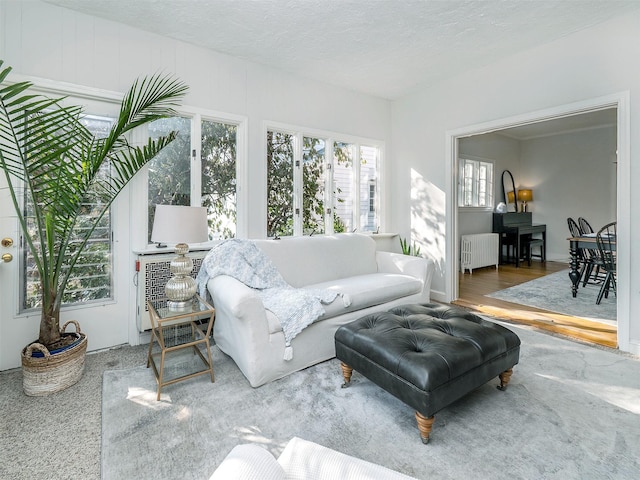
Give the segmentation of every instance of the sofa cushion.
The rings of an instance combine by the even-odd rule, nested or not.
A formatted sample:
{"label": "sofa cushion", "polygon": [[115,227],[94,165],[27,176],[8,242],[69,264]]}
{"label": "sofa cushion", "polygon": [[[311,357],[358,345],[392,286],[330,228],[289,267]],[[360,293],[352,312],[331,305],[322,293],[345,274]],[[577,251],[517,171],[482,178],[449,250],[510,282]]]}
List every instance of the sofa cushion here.
{"label": "sofa cushion", "polygon": [[278,461],[264,448],[254,444],[242,444],[233,448],[208,480],[285,480],[287,477],[284,470]]}
{"label": "sofa cushion", "polygon": [[376,243],[370,236],[361,234],[338,234],[325,236],[286,237],[279,240],[254,240],[255,244],[267,254],[283,277],[291,285],[298,288],[339,278],[345,278],[357,275],[376,273],[378,269],[376,258]]}
{"label": "sofa cushion", "polygon": [[[423,286],[421,281],[413,277],[407,275],[383,273],[373,273],[375,274],[361,275],[307,286],[306,289],[317,289],[334,291],[341,294],[331,304],[322,304],[325,313],[314,322],[319,322],[336,316],[381,304],[406,296],[420,293]],[[273,334],[282,330],[279,320],[272,312],[267,311],[267,318],[269,326],[269,333]]]}
{"label": "sofa cushion", "polygon": [[420,293],[423,286],[421,281],[408,275],[384,273],[374,273],[376,274],[361,275],[308,286],[308,288],[331,290],[347,296],[351,304],[346,307],[342,297],[338,296],[331,304],[323,305],[325,313],[319,320],[381,304],[406,296]]}

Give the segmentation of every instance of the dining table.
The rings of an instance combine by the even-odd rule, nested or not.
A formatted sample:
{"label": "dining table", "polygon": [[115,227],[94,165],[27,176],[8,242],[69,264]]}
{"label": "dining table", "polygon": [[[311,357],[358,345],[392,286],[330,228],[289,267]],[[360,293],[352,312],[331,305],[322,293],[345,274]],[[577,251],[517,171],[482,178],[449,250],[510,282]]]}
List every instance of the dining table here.
{"label": "dining table", "polygon": [[[579,251],[582,249],[597,249],[596,233],[590,233],[577,237],[569,237],[567,240],[569,241],[570,259],[570,266],[569,277],[571,281],[572,296],[576,298],[580,279],[580,266]],[[616,247],[616,242],[612,240],[611,245],[614,250]]]}

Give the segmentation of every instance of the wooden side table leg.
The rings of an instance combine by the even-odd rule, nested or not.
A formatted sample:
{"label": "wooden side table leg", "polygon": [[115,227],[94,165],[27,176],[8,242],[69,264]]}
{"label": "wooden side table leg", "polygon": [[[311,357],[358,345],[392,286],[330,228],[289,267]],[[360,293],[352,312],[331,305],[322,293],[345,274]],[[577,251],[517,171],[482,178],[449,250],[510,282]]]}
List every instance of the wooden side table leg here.
{"label": "wooden side table leg", "polygon": [[345,388],[349,386],[350,382],[352,376],[353,368],[349,366],[343,362],[342,361],[340,365],[342,370],[344,381],[342,388]]}
{"label": "wooden side table leg", "polygon": [[149,368],[150,366],[152,352],[152,348],[154,339],[153,332],[150,339],[148,352],[147,363],[146,367]]}
{"label": "wooden side table leg", "polygon": [[209,365],[210,370],[211,382],[214,383],[214,373],[212,359],[210,348],[209,340],[207,336],[205,343],[207,352],[207,353]]}
{"label": "wooden side table leg", "polygon": [[165,352],[166,351],[162,350],[161,355],[161,359],[160,368],[158,374],[158,382],[157,401],[161,400],[160,399],[162,386],[163,386],[163,378],[164,368],[165,356]]}
{"label": "wooden side table leg", "polygon": [[427,444],[429,441],[430,432],[431,432],[435,418],[434,416],[428,417],[423,416],[422,414],[416,411],[415,415],[417,422],[417,424],[423,444]]}
{"label": "wooden side table leg", "polygon": [[497,388],[502,391],[505,391],[512,375],[514,369],[510,368],[509,369],[503,372],[499,375],[499,377],[501,384]]}

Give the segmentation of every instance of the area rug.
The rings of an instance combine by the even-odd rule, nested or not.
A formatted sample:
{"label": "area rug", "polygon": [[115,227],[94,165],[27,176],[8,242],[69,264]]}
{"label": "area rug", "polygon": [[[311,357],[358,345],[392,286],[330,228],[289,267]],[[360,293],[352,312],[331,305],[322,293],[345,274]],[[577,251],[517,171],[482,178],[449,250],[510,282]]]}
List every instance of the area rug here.
{"label": "area rug", "polygon": [[617,318],[616,297],[613,293],[609,293],[609,298],[603,298],[600,305],[596,305],[596,301],[601,285],[587,285],[583,287],[581,282],[576,297],[572,297],[570,280],[568,276],[569,270],[567,269],[537,279],[486,295],[485,296],[514,303],[542,309],[558,313],[595,320],[604,320],[608,323],[615,322]]}
{"label": "area rug", "polygon": [[[635,478],[640,466],[640,380],[638,359],[539,333],[519,325],[505,324],[519,335],[523,343],[520,362],[505,393],[497,390],[497,378],[436,414],[430,444],[422,445],[412,410],[355,372],[351,387],[343,389],[339,362],[333,359],[255,389],[251,388],[233,361],[213,346],[216,383],[203,376],[165,387],[160,401],[156,401],[156,384],[151,370],[143,367],[105,372],[103,383],[102,440],[102,479],[207,479],[236,444],[256,443],[277,456],[294,435],[421,479],[489,478],[494,479],[560,479]],[[189,353],[178,361],[188,365],[195,357]]]}

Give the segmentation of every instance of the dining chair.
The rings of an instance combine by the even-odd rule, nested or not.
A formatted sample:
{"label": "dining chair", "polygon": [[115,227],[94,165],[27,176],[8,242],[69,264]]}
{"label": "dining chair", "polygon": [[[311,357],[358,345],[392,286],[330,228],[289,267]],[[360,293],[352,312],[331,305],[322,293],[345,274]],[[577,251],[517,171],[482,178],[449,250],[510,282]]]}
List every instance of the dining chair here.
{"label": "dining chair", "polygon": [[583,232],[576,221],[572,218],[568,216],[567,221],[569,230],[572,237],[579,237],[583,235]]}
{"label": "dining chair", "polygon": [[594,233],[594,231],[592,227],[587,220],[583,217],[579,217],[578,219],[578,223],[579,227],[583,234]]}
{"label": "dining chair", "polygon": [[[581,237],[583,234],[577,222],[572,218],[568,216],[567,221],[568,227],[571,237]],[[580,283],[580,279],[582,279],[587,265],[583,249],[579,248],[577,253],[577,257],[580,264],[581,264],[579,276],[579,280],[578,284]]]}
{"label": "dining chair", "polygon": [[[583,248],[579,250],[578,255],[579,260],[582,264],[580,271],[580,278],[584,287],[588,284],[599,284],[605,279],[599,274],[602,267],[602,262],[597,247],[591,248]],[[589,233],[593,233],[593,230],[588,222],[580,216],[577,223],[573,218],[569,217],[567,220],[570,233],[574,237],[580,237]]]}
{"label": "dining chair", "polygon": [[596,241],[600,256],[602,260],[602,265],[606,275],[597,297],[596,304],[600,304],[603,297],[608,298],[609,291],[612,290],[617,296],[616,273],[616,265],[617,261],[616,246],[617,234],[616,229],[617,225],[615,221],[602,227],[596,234]]}

